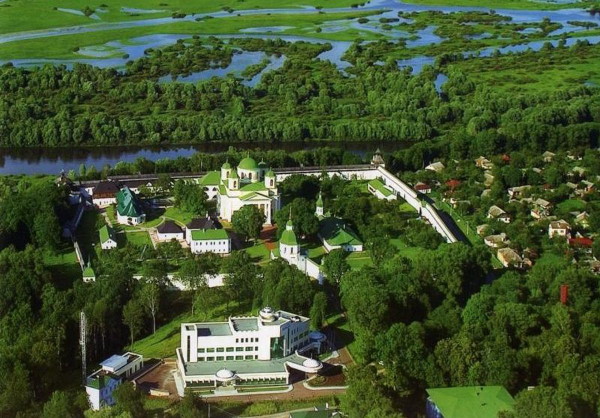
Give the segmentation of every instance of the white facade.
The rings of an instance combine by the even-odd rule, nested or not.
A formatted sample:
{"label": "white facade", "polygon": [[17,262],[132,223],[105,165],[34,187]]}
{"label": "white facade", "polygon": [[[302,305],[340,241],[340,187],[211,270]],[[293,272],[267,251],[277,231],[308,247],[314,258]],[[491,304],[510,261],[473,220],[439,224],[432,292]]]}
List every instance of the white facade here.
{"label": "white facade", "polygon": [[95,205],[101,208],[109,206],[113,204],[116,204],[116,199],[115,197],[109,198],[106,197],[102,198],[98,198],[94,197],[92,198],[94,205]]}
{"label": "white facade", "polygon": [[226,239],[208,240],[190,240],[190,249],[193,254],[197,254],[209,252],[213,252],[219,254],[227,254],[231,252],[231,238]]}
{"label": "white facade", "polygon": [[309,335],[309,318],[282,311],[275,311],[268,307],[261,310],[257,317],[230,317],[227,322],[202,323],[181,323],[181,346],[177,351],[179,371],[185,386],[195,386],[289,384],[289,366],[310,373],[316,373],[322,366],[320,362],[299,355],[298,351],[312,347]]}
{"label": "white facade", "polygon": [[122,355],[114,355],[100,363],[101,368],[88,377],[86,383],[86,390],[92,410],[98,410],[103,407],[114,405],[114,400],[112,396],[114,390],[126,379],[130,377],[143,368],[143,357],[137,353],[128,352]]}
{"label": "white facade", "polygon": [[117,248],[117,242],[111,238],[109,237],[107,240],[101,243],[101,247],[103,250],[107,250]]}
{"label": "white facade", "polygon": [[135,217],[129,216],[125,216],[119,215],[117,212],[117,221],[119,224],[130,225],[137,225],[143,223],[145,220],[145,214]]}
{"label": "white facade", "polygon": [[163,242],[167,242],[172,240],[174,239],[179,241],[183,241],[184,239],[184,232],[182,231],[183,232],[173,233],[161,233],[157,232],[157,236],[159,241]]}

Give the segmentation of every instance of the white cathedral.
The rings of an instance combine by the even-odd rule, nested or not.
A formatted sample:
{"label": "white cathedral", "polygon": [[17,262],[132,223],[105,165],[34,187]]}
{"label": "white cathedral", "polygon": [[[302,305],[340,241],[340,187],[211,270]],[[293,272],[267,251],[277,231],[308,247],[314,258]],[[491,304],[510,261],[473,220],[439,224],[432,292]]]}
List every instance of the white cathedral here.
{"label": "white cathedral", "polygon": [[280,209],[281,201],[274,172],[263,162],[258,163],[250,157],[243,158],[235,170],[227,161],[221,168],[220,175],[216,172],[206,174],[200,182],[205,188],[209,197],[217,197],[217,210],[220,218],[230,222],[234,212],[246,205],[256,205],[265,215],[265,225],[271,225],[275,211]]}

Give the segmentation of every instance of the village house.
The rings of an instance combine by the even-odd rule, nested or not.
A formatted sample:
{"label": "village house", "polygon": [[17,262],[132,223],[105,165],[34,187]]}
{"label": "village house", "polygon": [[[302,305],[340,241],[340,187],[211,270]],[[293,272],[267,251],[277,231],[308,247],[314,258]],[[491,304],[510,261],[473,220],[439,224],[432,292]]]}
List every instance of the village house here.
{"label": "village house", "polygon": [[485,170],[491,170],[494,166],[494,165],[491,161],[486,158],[482,156],[481,156],[476,159],[475,158],[475,163],[476,167],[481,168]]}
{"label": "village house", "polygon": [[505,211],[499,207],[495,205],[494,205],[489,208],[487,216],[488,219],[495,219],[504,223],[510,223],[511,219],[510,220],[510,215]]}
{"label": "village house", "polygon": [[589,214],[585,211],[580,213],[575,216],[575,223],[579,225],[584,228],[588,228],[589,226]]}
{"label": "village house", "polygon": [[86,389],[91,409],[95,410],[114,405],[115,401],[113,397],[114,390],[123,382],[141,370],[144,364],[142,356],[132,352],[128,352],[122,355],[114,355],[100,363],[101,368],[96,371],[86,378]]}
{"label": "village house", "polygon": [[547,163],[548,163],[552,162],[556,154],[549,151],[545,151],[542,155],[543,161]]}
{"label": "village house", "polygon": [[99,231],[99,235],[101,247],[104,250],[112,249],[117,248],[116,236],[113,229],[109,225],[104,225]]}
{"label": "village house", "polygon": [[548,229],[548,236],[551,238],[558,236],[559,237],[564,237],[568,238],[570,235],[571,228],[569,223],[561,219],[562,220],[554,221],[550,222]]}
{"label": "village house", "polygon": [[578,237],[570,238],[568,240],[570,248],[571,247],[586,253],[590,253],[592,252],[593,240],[589,238],[581,236]]}
{"label": "village house", "polygon": [[484,244],[492,248],[498,248],[509,244],[511,242],[507,239],[507,235],[504,233],[499,233],[501,234],[494,235],[490,235],[484,238]]}
{"label": "village house", "polygon": [[157,236],[159,241],[170,241],[174,239],[182,242],[185,238],[184,230],[175,222],[171,220],[166,220],[156,228],[157,232]]}
{"label": "village house", "polygon": [[432,191],[432,187],[427,184],[423,182],[419,182],[414,186],[414,190],[420,193],[427,194],[431,193]]}
{"label": "village house", "polygon": [[523,260],[517,252],[510,248],[509,247],[498,249],[497,253],[497,257],[504,267],[509,268],[507,267],[522,268],[523,266]]}
{"label": "village house", "polygon": [[88,264],[84,266],[82,273],[82,278],[85,283],[88,283],[93,282],[96,280],[96,276],[94,271],[89,262],[88,263]]}
{"label": "village house", "polygon": [[525,186],[520,186],[509,188],[508,188],[507,192],[510,200],[517,199],[521,198],[528,190],[532,188],[532,186],[530,185],[523,185]]}
{"label": "village house", "polygon": [[426,170],[432,171],[437,173],[441,173],[445,168],[444,164],[438,161],[430,164],[425,167],[425,171]]}
{"label": "village house", "polygon": [[484,236],[489,228],[489,225],[487,224],[481,224],[476,227],[476,233],[480,236]]}
{"label": "village house", "polygon": [[530,213],[533,218],[538,219],[542,219],[547,218],[550,214],[551,209],[552,205],[549,201],[539,198],[533,201],[533,207]]}

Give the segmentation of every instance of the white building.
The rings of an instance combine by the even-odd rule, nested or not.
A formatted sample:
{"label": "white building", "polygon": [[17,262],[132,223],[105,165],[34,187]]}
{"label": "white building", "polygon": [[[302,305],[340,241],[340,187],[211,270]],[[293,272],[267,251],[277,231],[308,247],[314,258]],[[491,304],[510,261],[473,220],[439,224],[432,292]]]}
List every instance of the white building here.
{"label": "white building", "polygon": [[561,237],[566,237],[566,238],[570,237],[570,233],[571,229],[570,224],[564,220],[560,219],[562,220],[554,221],[550,222],[548,229],[548,235],[551,239],[556,236]]}
{"label": "white building", "polygon": [[177,350],[177,363],[181,379],[186,387],[197,388],[213,388],[219,386],[237,387],[279,385],[289,385],[289,367],[308,373],[317,373],[322,367],[321,362],[299,354],[312,348],[319,349],[321,342],[313,341],[309,333],[309,318],[282,311],[275,311],[268,307],[261,310],[257,317],[230,317],[227,322],[198,323],[181,323],[181,346]]}
{"label": "white building", "polygon": [[216,171],[206,174],[200,181],[208,197],[217,199],[217,207],[220,218],[231,221],[234,212],[247,205],[255,205],[265,214],[265,225],[271,225],[274,212],[280,208],[280,201],[275,174],[267,166],[264,162],[258,163],[250,157],[243,158],[235,170],[227,161],[222,167],[219,176]]}
{"label": "white building", "polygon": [[144,222],[146,217],[145,213],[143,212],[141,203],[136,195],[128,187],[124,187],[116,194],[117,205],[116,210],[118,223],[129,225],[137,225]]}
{"label": "white building", "polygon": [[101,247],[104,250],[112,249],[117,248],[117,243],[115,234],[113,229],[109,225],[104,225],[99,231],[99,235],[100,239]]}
{"label": "white building", "polygon": [[143,357],[137,353],[128,352],[122,355],[114,355],[100,363],[101,368],[86,378],[86,390],[92,410],[98,410],[103,407],[112,405],[115,403],[112,395],[117,386],[143,368]]}
{"label": "white building", "polygon": [[378,179],[374,179],[369,181],[367,186],[370,193],[371,193],[379,199],[391,201],[389,200],[396,200],[397,198],[393,191]]}
{"label": "white building", "polygon": [[207,216],[206,218],[196,218],[186,225],[185,240],[189,245],[192,253],[197,254],[209,252],[213,252],[219,254],[227,254],[231,252],[231,239],[226,230],[219,228],[217,224],[212,219]]}
{"label": "white building", "polygon": [[502,222],[506,223],[510,223],[511,219],[509,214],[501,208],[495,205],[494,205],[489,208],[487,216],[488,219],[495,219]]}
{"label": "white building", "polygon": [[116,197],[120,189],[117,183],[108,180],[98,182],[93,188],[86,189],[87,192],[92,195],[93,204],[99,207],[104,207],[108,206],[117,202]]}
{"label": "white building", "polygon": [[182,242],[185,238],[184,230],[175,222],[170,220],[165,220],[162,224],[157,227],[157,236],[159,241],[170,241],[174,239]]}

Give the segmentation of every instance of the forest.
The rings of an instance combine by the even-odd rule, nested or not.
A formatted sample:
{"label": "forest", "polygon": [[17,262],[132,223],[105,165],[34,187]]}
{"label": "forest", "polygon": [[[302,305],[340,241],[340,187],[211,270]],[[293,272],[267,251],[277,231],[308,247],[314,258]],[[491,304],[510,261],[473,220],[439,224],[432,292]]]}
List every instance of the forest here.
{"label": "forest", "polygon": [[[561,149],[596,146],[599,130],[598,89],[582,86],[552,91],[533,91],[517,94],[471,80],[468,65],[450,66],[447,80],[439,94],[434,85],[439,70],[428,66],[414,76],[409,69],[399,69],[393,59],[381,64],[378,56],[365,57],[362,48],[356,48],[356,60],[351,76],[345,75],[329,62],[313,59],[325,47],[321,45],[258,40],[242,42],[240,48],[253,50],[260,49],[287,56],[284,65],[279,69],[266,73],[254,88],[233,77],[194,83],[159,83],[158,75],[190,73],[200,65],[208,66],[211,57],[228,60],[232,52],[215,42],[205,47],[204,41],[197,39],[191,44],[179,43],[164,52],[149,51],[147,57],[129,64],[125,73],[76,63],[71,70],[63,66],[50,66],[29,70],[5,66],[0,71],[0,88],[3,92],[0,102],[0,145],[29,147],[94,145],[99,146],[176,144],[215,141],[258,142],[267,139],[274,142],[322,140],[333,141],[393,141],[420,145],[453,141],[468,141],[480,145],[480,149],[493,151]],[[595,51],[598,47],[581,40],[573,47],[562,46],[528,54],[540,57],[551,52],[566,57],[573,51]]]}

